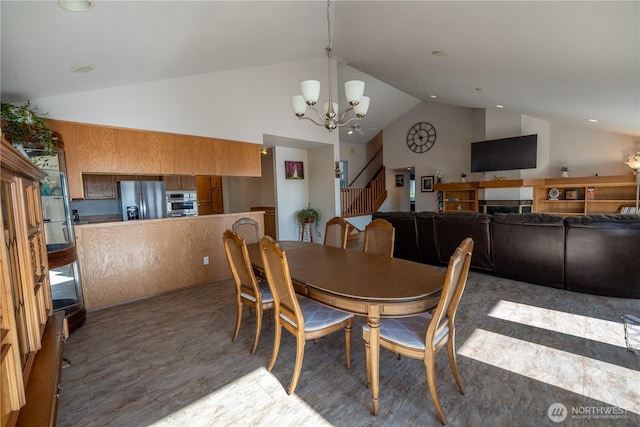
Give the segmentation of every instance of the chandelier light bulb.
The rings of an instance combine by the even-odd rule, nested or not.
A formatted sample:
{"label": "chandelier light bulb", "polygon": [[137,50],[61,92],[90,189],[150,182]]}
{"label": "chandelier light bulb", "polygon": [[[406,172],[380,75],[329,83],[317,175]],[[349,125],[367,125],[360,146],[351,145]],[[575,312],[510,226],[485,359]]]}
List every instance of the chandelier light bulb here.
{"label": "chandelier light bulb", "polygon": [[301,91],[302,91],[302,95],[306,103],[311,106],[316,104],[318,100],[320,92],[320,82],[316,80],[307,80],[300,83]]}
{"label": "chandelier light bulb", "polygon": [[300,117],[304,116],[304,115],[306,111],[307,105],[303,96],[301,95],[295,95],[297,96],[292,96],[291,101],[293,111],[296,116]]}
{"label": "chandelier light bulb", "polygon": [[353,107],[356,117],[361,118],[365,116],[367,114],[370,102],[370,98],[366,96],[362,96],[360,99],[359,103]]}
{"label": "chandelier light bulb", "polygon": [[345,93],[348,103],[353,106],[358,103],[362,97],[364,93],[365,84],[363,81],[353,80],[345,83]]}

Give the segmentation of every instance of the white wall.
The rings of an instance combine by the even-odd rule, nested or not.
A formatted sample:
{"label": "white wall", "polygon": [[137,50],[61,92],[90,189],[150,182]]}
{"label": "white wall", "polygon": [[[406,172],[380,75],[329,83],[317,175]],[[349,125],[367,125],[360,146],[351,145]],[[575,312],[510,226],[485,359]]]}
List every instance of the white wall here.
{"label": "white wall", "polygon": [[[541,178],[560,177],[560,165],[569,165],[570,176],[625,175],[633,173],[624,163],[630,154],[640,151],[640,138],[588,129],[588,125],[581,127],[550,123],[545,120],[504,110],[484,110],[450,106],[429,102],[423,102],[384,130],[384,162],[387,168],[387,189],[389,195],[380,211],[408,210],[408,187],[395,187],[395,174],[405,173],[407,167],[414,166],[417,186],[416,197],[416,211],[437,210],[436,193],[421,193],[420,188],[420,176],[432,175],[436,169],[444,171],[443,182],[460,182],[460,172],[468,172],[467,181],[490,180],[496,174],[512,178]],[[528,170],[490,172],[469,174],[470,156],[470,142],[516,136],[538,134],[538,147],[537,168]],[[437,137],[434,147],[426,153],[419,154],[411,152],[406,145],[406,135],[411,125],[421,121],[427,121],[436,127]],[[525,189],[507,194],[488,194],[486,198],[499,199],[531,199],[531,189]]]}
{"label": "white wall", "polygon": [[626,175],[631,173],[631,169],[624,164],[630,154],[640,151],[640,138],[588,129],[588,127],[580,127],[558,124],[551,124],[551,130],[552,142],[550,152],[550,163],[549,176],[557,178],[560,174],[560,166],[565,165],[569,167],[569,176],[576,177],[580,176],[609,175]]}
{"label": "white wall", "polygon": [[300,91],[298,82],[308,79],[327,81],[327,68],[325,59],[312,60],[212,73],[111,88],[106,89],[31,100],[32,105],[40,111],[47,111],[49,118],[79,122],[228,139],[263,144],[263,133],[320,142],[334,143],[336,137],[321,127],[311,126],[305,121],[296,120],[291,110],[290,97]]}
{"label": "white wall", "polygon": [[339,149],[340,153],[340,160],[348,162],[348,169],[347,184],[351,183],[360,172],[383,146],[383,138],[374,138],[366,144],[353,143],[341,140]]}
{"label": "white wall", "polygon": [[[276,185],[276,203],[278,208],[276,212],[277,232],[277,236],[278,240],[300,240],[300,230],[296,218],[296,212],[304,208],[310,203],[309,198],[309,164],[306,150],[284,147],[276,147],[273,149],[274,163],[274,170]],[[304,169],[305,179],[286,179],[284,164],[285,161],[302,161],[304,164]]]}
{"label": "white wall", "polygon": [[[461,172],[469,173],[470,159],[469,144],[473,138],[474,109],[446,105],[433,102],[423,102],[401,117],[384,130],[384,163],[387,169],[386,184],[389,197],[380,209],[381,211],[408,210],[409,204],[408,177],[407,168],[414,167],[417,184],[416,199],[416,211],[437,210],[437,192],[420,192],[420,177],[433,175],[435,170],[444,171],[443,182],[459,181]],[[430,123],[436,128],[436,143],[427,153],[415,153],[406,146],[406,137],[409,130],[414,124],[424,121]],[[395,173],[405,173],[405,187],[395,187]]]}

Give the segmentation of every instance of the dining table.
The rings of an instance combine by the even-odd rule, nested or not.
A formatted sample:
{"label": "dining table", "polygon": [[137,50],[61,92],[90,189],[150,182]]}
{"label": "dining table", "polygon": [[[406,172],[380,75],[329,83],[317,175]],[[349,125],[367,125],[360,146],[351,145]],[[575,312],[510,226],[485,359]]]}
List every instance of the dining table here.
{"label": "dining table", "polygon": [[[378,414],[379,387],[379,337],[380,319],[386,317],[401,317],[414,315],[430,311],[436,307],[444,284],[446,269],[411,261],[366,253],[355,249],[343,249],[306,242],[288,241],[279,241],[280,248],[285,251],[293,285],[297,293],[330,307],[365,317],[370,329],[370,356],[372,407],[373,416]],[[259,243],[247,245],[251,262],[257,274],[264,274],[264,266]]]}

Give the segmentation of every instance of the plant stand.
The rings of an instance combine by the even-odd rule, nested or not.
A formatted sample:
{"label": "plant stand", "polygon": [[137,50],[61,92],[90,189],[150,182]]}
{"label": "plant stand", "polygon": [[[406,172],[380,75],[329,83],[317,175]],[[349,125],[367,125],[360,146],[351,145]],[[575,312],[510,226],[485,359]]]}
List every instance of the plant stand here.
{"label": "plant stand", "polygon": [[312,226],[313,222],[306,222],[302,224],[300,236],[300,241],[303,242],[309,242],[313,243],[313,237]]}

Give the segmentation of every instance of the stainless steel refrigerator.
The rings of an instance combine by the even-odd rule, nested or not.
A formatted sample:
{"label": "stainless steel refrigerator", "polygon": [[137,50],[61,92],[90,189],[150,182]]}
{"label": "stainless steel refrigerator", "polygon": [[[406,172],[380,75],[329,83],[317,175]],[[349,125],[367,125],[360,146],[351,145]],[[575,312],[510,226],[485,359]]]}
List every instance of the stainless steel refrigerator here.
{"label": "stainless steel refrigerator", "polygon": [[167,218],[167,205],[165,191],[165,183],[162,181],[120,181],[118,188],[119,198],[120,198],[123,221],[163,218]]}

